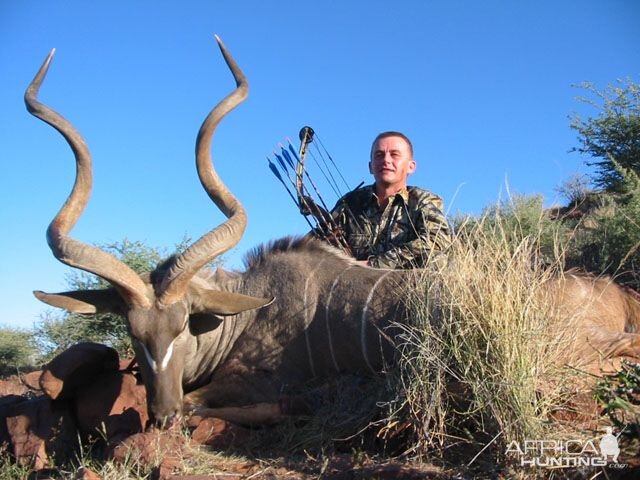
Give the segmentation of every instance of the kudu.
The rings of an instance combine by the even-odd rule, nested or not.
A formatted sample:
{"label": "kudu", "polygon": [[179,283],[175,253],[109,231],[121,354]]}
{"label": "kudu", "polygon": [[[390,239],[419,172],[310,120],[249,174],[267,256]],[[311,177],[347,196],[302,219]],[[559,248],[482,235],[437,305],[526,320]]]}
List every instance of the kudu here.
{"label": "kudu", "polygon": [[[246,226],[246,211],[217,176],[211,161],[210,149],[212,137],[219,122],[248,96],[248,84],[240,69],[218,38],[220,48],[238,86],[210,112],[199,131],[196,147],[196,164],[201,183],[211,199],[228,219],[201,237],[183,253],[165,261],[149,274],[139,276],[121,261],[101,250],[68,237],[87,204],[92,182],[91,160],[87,147],[76,129],[58,114],[37,101],[38,90],[46,74],[53,52],[45,61],[24,95],[28,111],[60,131],[74,151],[77,168],[76,181],[69,197],[48,228],[47,240],[55,257],[63,263],[91,272],[107,280],[113,288],[90,291],[73,291],[54,294],[34,292],[38,299],[51,305],[84,314],[109,311],[125,315],[146,386],[150,411],[156,420],[173,421],[181,415],[184,403],[208,406],[239,406],[276,401],[286,388],[312,378],[344,372],[365,373],[378,372],[393,355],[393,322],[404,318],[403,292],[410,288],[416,273],[408,271],[381,270],[364,267],[331,247],[312,239],[284,239],[252,252],[244,273],[203,270],[205,265],[238,243]],[[572,297],[573,286],[564,283],[557,298]],[[626,335],[624,318],[613,327],[615,335]],[[230,419],[247,419],[229,409],[222,413]],[[637,336],[625,347],[638,347]],[[591,295],[587,288],[578,295]],[[592,320],[600,326],[597,316]]]}
{"label": "kudu", "polygon": [[73,190],[47,230],[47,239],[54,256],[63,263],[95,274],[107,280],[114,287],[102,290],[64,292],[56,294],[33,292],[40,301],[77,313],[115,312],[125,315],[147,389],[149,410],[157,420],[171,420],[180,416],[183,408],[183,391],[189,392],[189,403],[212,405],[243,405],[277,399],[283,388],[314,376],[343,370],[367,372],[379,371],[391,348],[382,331],[402,312],[395,290],[406,276],[403,272],[375,270],[360,266],[325,244],[309,239],[286,239],[255,252],[245,274],[201,271],[202,267],[238,243],[246,226],[245,209],[219,178],[212,165],[210,147],[213,134],[221,119],[248,96],[248,84],[243,73],[221,42],[217,39],[224,58],[238,86],[210,112],[199,131],[196,147],[196,164],[201,183],[211,199],[228,219],[204,235],[184,252],[167,260],[148,275],[140,276],[118,259],[98,248],[70,238],[69,233],[87,205],[92,183],[91,157],[82,138],[72,125],[48,107],[38,102],[37,95],[54,52],[49,55],[26,91],[25,100],[29,112],[54,127],[65,137],[75,154],[77,174]]}

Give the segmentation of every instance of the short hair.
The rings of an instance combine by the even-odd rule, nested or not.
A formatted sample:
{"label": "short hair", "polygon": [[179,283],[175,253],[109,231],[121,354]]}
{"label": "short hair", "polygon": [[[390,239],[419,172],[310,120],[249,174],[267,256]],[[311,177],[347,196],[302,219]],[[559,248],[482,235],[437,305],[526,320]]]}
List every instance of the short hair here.
{"label": "short hair", "polygon": [[374,148],[377,142],[383,138],[392,137],[400,137],[408,144],[411,156],[413,157],[414,153],[412,143],[408,137],[404,134],[400,132],[396,131],[386,131],[377,135],[372,143],[370,155],[370,158],[372,158],[374,152]]}

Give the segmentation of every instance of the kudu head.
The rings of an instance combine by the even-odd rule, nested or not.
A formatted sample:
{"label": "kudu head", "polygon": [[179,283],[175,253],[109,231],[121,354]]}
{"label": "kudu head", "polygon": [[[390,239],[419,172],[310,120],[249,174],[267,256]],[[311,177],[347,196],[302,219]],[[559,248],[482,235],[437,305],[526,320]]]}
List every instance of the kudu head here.
{"label": "kudu head", "polygon": [[272,300],[213,290],[193,280],[197,272],[209,262],[238,243],[246,226],[246,213],[241,204],[222,182],[213,168],[210,151],[212,137],[219,122],[248,96],[248,84],[243,73],[216,35],[220,49],[238,87],[211,111],[201,126],[196,142],[196,161],[199,178],[208,195],[227,218],[225,222],[209,231],[182,253],[174,257],[150,274],[140,276],[124,263],[105,251],[72,238],[68,235],[86,208],[92,186],[91,158],[86,144],[76,129],[65,118],[37,100],[39,88],[47,73],[54,51],[49,54],[25,93],[25,101],[28,111],[61,132],[73,151],[76,162],[76,179],[72,190],[65,203],[47,228],[47,241],[55,257],[65,264],[100,276],[111,284],[112,289],[75,291],[52,294],[36,291],[34,296],[47,304],[81,314],[115,312],[125,315],[146,385],[150,414],[159,422],[172,422],[181,416],[183,399],[182,378],[190,333],[190,316],[204,317],[232,315],[267,305]]}

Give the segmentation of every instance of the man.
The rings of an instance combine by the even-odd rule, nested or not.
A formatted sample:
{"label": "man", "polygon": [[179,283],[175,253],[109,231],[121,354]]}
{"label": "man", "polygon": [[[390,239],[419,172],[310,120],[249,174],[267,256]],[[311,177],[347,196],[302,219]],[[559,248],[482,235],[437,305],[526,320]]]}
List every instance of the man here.
{"label": "man", "polygon": [[441,198],[428,191],[407,185],[407,178],[416,168],[411,141],[401,132],[390,131],[379,134],[373,142],[370,155],[369,170],[375,180],[375,184],[352,191],[340,199],[332,211],[332,216],[343,231],[352,253],[360,263],[379,268],[412,268],[424,266],[427,260],[446,248],[450,244],[449,228],[442,210],[443,204]]}

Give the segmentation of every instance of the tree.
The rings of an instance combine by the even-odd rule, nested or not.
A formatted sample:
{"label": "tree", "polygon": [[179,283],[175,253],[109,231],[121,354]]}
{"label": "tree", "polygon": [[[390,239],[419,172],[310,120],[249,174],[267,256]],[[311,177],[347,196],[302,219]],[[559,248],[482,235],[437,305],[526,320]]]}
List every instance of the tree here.
{"label": "tree", "polygon": [[[109,313],[90,315],[81,315],[69,312],[49,311],[41,316],[41,321],[36,327],[35,335],[41,350],[46,358],[50,358],[76,343],[82,341],[90,341],[107,344],[116,349],[122,356],[128,356],[132,354],[132,350],[125,319],[119,315]],[[101,247],[125,263],[139,274],[151,271],[167,256],[165,252],[157,248],[147,246],[141,242],[125,240]],[[100,277],[75,269],[66,279],[70,290],[80,290],[102,288],[106,288],[110,285]],[[190,240],[186,238],[175,248],[179,252],[184,251]]]}
{"label": "tree", "polygon": [[640,175],[640,85],[630,80],[619,82],[620,86],[609,85],[604,91],[598,91],[592,83],[581,83],[580,87],[586,90],[593,98],[579,98],[579,100],[592,105],[599,111],[598,116],[583,120],[577,114],[572,117],[570,126],[578,132],[579,147],[572,149],[581,153],[590,155],[595,160],[587,161],[588,165],[597,167],[593,177],[594,185],[598,188],[611,193],[619,193],[624,191],[624,176],[611,159],[615,160],[623,170],[630,170]]}
{"label": "tree", "polygon": [[34,345],[32,332],[8,327],[0,328],[0,374],[15,373],[16,369],[33,367],[37,362],[38,352]]}
{"label": "tree", "polygon": [[618,168],[622,180],[620,185],[624,195],[606,195],[602,197],[602,206],[590,212],[581,229],[577,230],[575,239],[579,258],[578,264],[588,270],[598,273],[605,273],[615,276],[619,282],[640,290],[640,176],[630,169],[623,169],[615,160],[611,159],[613,165]]}
{"label": "tree", "polygon": [[587,161],[588,165],[597,167],[592,181],[599,190],[589,195],[597,200],[586,210],[575,231],[575,239],[572,263],[595,273],[607,273],[616,277],[618,281],[640,289],[640,276],[637,272],[640,265],[640,187],[640,85],[630,80],[619,82],[618,86],[609,85],[604,91],[598,91],[590,82],[580,86],[590,93],[591,99],[579,99],[597,108],[598,115],[584,120],[577,115],[572,116],[571,127],[578,131],[580,146],[572,150],[590,155],[593,160]]}
{"label": "tree", "polygon": [[559,186],[555,188],[555,191],[562,197],[568,201],[568,206],[573,207],[577,206],[587,200],[592,191],[589,187],[590,182],[588,176],[584,174],[575,174],[566,180]]}

